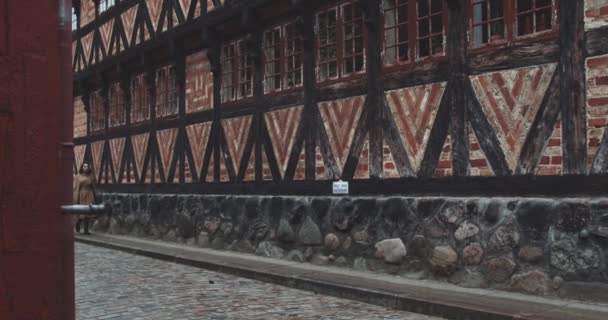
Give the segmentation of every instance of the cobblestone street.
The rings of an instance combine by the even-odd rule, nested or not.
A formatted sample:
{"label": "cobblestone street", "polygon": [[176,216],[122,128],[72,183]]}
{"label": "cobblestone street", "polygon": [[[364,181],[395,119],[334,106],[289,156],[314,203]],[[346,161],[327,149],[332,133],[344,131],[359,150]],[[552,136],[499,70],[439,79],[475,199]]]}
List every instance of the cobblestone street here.
{"label": "cobblestone street", "polygon": [[438,318],[392,310],[372,305],[315,294],[311,292],[296,290],[274,285],[149,258],[77,243],[76,248],[76,288],[77,320],[105,319],[148,320],[241,319],[393,319],[418,320],[438,320]]}

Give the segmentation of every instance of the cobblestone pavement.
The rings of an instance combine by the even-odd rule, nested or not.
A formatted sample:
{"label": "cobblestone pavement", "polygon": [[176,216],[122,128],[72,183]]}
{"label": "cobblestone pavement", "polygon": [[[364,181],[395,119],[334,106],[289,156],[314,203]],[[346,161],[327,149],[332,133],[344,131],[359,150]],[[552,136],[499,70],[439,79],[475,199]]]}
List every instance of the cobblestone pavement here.
{"label": "cobblestone pavement", "polygon": [[76,243],[76,299],[78,320],[140,320],[189,320],[208,319],[212,320],[235,319],[337,319],[393,319],[416,320],[440,320],[433,317],[393,310],[353,301],[335,298],[238,277],[209,271],[112,250]]}

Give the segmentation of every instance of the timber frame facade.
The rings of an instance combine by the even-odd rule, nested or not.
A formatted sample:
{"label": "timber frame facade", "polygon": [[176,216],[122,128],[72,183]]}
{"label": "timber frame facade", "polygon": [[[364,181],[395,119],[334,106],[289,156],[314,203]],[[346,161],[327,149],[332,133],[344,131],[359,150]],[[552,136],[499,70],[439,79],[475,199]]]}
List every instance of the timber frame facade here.
{"label": "timber frame facade", "polygon": [[[608,24],[590,17],[591,4],[604,1],[529,0],[533,3],[551,2],[551,26],[542,33],[518,37],[513,30],[517,16],[509,3],[504,9],[505,28],[501,37],[488,37],[484,45],[474,45],[472,7],[479,0],[440,0],[441,31],[430,25],[428,57],[421,57],[422,36],[408,29],[408,58],[387,67],[386,58],[385,2],[380,0],[338,1],[288,0],[120,0],[85,25],[81,16],[73,41],[74,92],[76,113],[75,172],[83,162],[91,163],[104,190],[132,193],[279,194],[316,195],[330,194],[332,180],[350,180],[352,194],[515,195],[604,195],[608,181],[608,87]],[[352,11],[361,13],[361,32],[346,33],[357,13],[337,19],[336,77],[319,82],[321,52],[319,12],[347,5],[357,6]],[[291,24],[296,28],[301,47],[285,53],[288,41],[279,36],[279,55],[269,60],[267,32],[276,28],[283,37]],[[241,60],[225,56],[224,47],[232,42],[245,53]],[[356,48],[345,54],[344,39],[353,39],[353,46],[364,45],[362,57]],[[73,3],[80,15],[95,2],[83,0]],[[291,83],[274,90],[264,86],[274,79]],[[287,67],[286,58],[300,60],[301,70]],[[422,19],[409,11],[409,23],[420,27]],[[226,99],[228,83],[235,86],[235,99]],[[143,106],[150,108],[147,117],[132,111]],[[286,75],[301,71],[301,84]],[[414,4],[426,0],[398,1],[420,11]],[[224,61],[234,61],[230,76]],[[266,61],[279,61],[273,70]],[[441,34],[441,43],[430,38]]]}

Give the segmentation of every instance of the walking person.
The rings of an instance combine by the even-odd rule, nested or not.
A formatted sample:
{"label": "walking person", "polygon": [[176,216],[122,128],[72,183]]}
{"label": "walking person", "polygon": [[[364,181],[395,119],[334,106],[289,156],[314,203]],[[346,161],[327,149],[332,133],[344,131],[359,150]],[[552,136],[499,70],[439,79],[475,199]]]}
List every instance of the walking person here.
{"label": "walking person", "polygon": [[[96,181],[89,164],[84,163],[81,168],[78,175],[74,178],[74,200],[75,204],[87,205],[96,204],[96,191],[95,187]],[[76,232],[80,233],[81,223],[84,223],[84,234],[89,235],[89,226],[95,215],[89,214],[78,215],[75,227]]]}

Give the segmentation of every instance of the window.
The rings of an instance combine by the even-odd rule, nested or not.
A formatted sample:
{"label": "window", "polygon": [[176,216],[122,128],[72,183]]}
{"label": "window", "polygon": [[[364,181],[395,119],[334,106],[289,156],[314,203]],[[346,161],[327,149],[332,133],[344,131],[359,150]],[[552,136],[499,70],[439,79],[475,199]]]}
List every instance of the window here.
{"label": "window", "polygon": [[100,14],[106,11],[115,4],[115,0],[99,0],[98,9],[99,14]]}
{"label": "window", "polygon": [[286,81],[284,85],[284,89],[287,89],[301,86],[303,81],[302,50],[302,40],[300,35],[296,28],[295,22],[284,26],[285,48],[285,63]]}
{"label": "window", "polygon": [[156,117],[158,118],[167,116],[177,114],[179,110],[178,103],[177,88],[175,72],[174,66],[167,66],[157,70],[155,79],[156,87]]}
{"label": "window", "polygon": [[234,72],[235,67],[236,45],[234,44],[230,44],[223,47],[221,53],[222,84],[221,91],[221,101],[223,102],[234,101],[236,98],[236,91],[234,85],[235,81]]}
{"label": "window", "polygon": [[553,0],[516,0],[516,17],[517,35],[522,36],[553,29],[554,20],[553,15],[554,7]]}
{"label": "window", "polygon": [[408,10],[408,0],[383,0],[384,16],[384,63],[387,65],[392,65],[405,62],[409,60]]}
{"label": "window", "polygon": [[221,99],[222,103],[253,96],[253,60],[245,41],[241,40],[223,46],[221,53],[222,84],[221,93]]}
{"label": "window", "polygon": [[473,33],[472,35],[473,47],[478,47],[485,44],[503,40],[505,36],[504,5],[504,0],[473,0],[472,7],[472,21]]}
{"label": "window", "polygon": [[250,54],[245,41],[239,41],[238,45],[239,65],[238,63],[239,71],[239,80],[238,78],[239,89],[237,93],[237,98],[241,99],[242,98],[249,97],[253,95],[253,60]]}
{"label": "window", "polygon": [[504,43],[515,40],[519,37],[527,36],[552,30],[556,27],[556,14],[555,9],[557,0],[469,0],[470,37],[470,43],[471,47],[476,48],[489,44],[496,43]]}
{"label": "window", "polygon": [[279,27],[264,33],[264,53],[265,59],[264,88],[265,93],[282,90],[281,89],[281,28]]}
{"label": "window", "polygon": [[365,65],[365,44],[363,28],[363,15],[357,1],[350,1],[343,4],[339,7],[333,7],[317,13],[316,20],[318,54],[317,79],[320,82],[332,79],[348,76],[354,73],[364,71]]}
{"label": "window", "polygon": [[126,115],[124,93],[119,83],[117,83],[110,86],[108,95],[109,105],[109,126],[112,127],[123,125],[126,123]]}
{"label": "window", "polygon": [[76,31],[78,28],[78,15],[77,15],[75,7],[72,6],[71,19],[71,29],[72,31]]}
{"label": "window", "polygon": [[275,92],[302,86],[302,59],[301,38],[297,29],[294,23],[290,23],[264,32],[264,55],[265,59],[264,78],[264,93]]}
{"label": "window", "polygon": [[444,54],[444,31],[443,24],[444,20],[443,9],[443,0],[417,0],[417,26],[418,58],[421,58],[436,55]]}
{"label": "window", "polygon": [[343,74],[348,75],[355,72],[362,71],[364,66],[364,49],[363,26],[363,16],[360,8],[358,4],[351,2],[342,6],[343,28]]}
{"label": "window", "polygon": [[322,81],[339,77],[338,76],[337,37],[336,38],[337,28],[337,8],[332,8],[332,9],[322,12],[317,15],[318,41],[318,80]]}
{"label": "window", "polygon": [[146,81],[144,73],[134,77],[131,81],[131,121],[135,123],[151,119],[150,118],[150,104],[148,87]]}
{"label": "window", "polygon": [[105,116],[104,99],[101,90],[99,90],[92,93],[90,97],[90,107],[91,113],[90,117],[91,125],[91,130],[96,131],[105,130]]}

